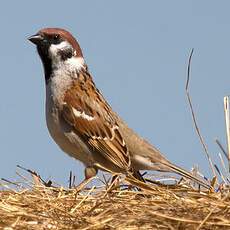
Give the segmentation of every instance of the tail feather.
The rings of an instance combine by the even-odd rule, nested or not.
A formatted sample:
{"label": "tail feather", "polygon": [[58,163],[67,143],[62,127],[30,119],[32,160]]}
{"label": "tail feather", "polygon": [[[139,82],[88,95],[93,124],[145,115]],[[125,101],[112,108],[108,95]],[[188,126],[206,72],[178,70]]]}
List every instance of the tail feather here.
{"label": "tail feather", "polygon": [[212,186],[208,184],[204,181],[203,180],[198,178],[187,171],[171,163],[164,163],[164,165],[168,167],[174,172],[181,175],[182,176],[183,176],[196,182],[202,186],[208,189],[212,188],[210,187]]}

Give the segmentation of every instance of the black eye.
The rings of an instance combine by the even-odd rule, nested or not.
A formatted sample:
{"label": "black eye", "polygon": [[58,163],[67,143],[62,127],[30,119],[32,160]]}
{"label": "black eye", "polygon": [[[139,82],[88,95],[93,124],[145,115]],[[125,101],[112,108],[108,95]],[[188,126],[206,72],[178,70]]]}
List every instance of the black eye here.
{"label": "black eye", "polygon": [[61,37],[59,36],[61,35],[57,34],[55,35],[54,36],[54,40],[57,40]]}
{"label": "black eye", "polygon": [[55,34],[52,39],[54,44],[58,44],[60,41],[60,35],[59,34]]}

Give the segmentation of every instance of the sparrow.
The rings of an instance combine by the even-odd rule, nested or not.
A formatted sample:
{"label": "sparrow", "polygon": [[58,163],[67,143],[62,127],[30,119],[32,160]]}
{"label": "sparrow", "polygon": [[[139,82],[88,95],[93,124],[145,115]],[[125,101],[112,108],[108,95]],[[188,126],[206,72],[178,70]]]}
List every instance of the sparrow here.
{"label": "sparrow", "polygon": [[28,38],[31,42],[35,44],[39,55],[43,65],[46,85],[46,122],[50,134],[59,147],[66,153],[72,157],[82,162],[85,166],[85,180],[94,177],[97,173],[99,169],[116,174],[123,174],[134,177],[141,180],[140,170],[153,170],[165,172],[173,172],[195,181],[206,188],[211,188],[207,183],[181,168],[170,162],[158,149],[142,138],[130,128],[126,124],[111,107],[97,88],[89,71],[78,42],[67,30],[59,28],[44,28]]}

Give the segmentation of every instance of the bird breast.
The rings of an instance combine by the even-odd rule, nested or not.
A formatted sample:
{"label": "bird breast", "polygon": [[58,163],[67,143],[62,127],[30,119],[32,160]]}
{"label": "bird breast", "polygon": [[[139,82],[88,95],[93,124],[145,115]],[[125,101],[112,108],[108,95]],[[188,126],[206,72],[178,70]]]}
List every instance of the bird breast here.
{"label": "bird breast", "polygon": [[63,100],[63,96],[67,86],[68,86],[67,82],[62,80],[62,84],[58,83],[56,79],[52,78],[46,86],[46,121],[49,132],[51,136],[60,148],[65,152],[72,157],[81,161],[87,166],[93,165],[93,159],[90,151],[88,147],[78,136],[70,125],[65,122],[61,115],[61,105]]}

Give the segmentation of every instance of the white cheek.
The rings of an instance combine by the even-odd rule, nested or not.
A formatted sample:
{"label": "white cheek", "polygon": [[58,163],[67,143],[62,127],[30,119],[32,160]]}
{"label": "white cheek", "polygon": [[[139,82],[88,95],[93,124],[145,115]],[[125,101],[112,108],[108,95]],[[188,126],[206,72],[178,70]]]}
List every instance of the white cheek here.
{"label": "white cheek", "polygon": [[84,67],[85,62],[84,64],[84,59],[80,57],[74,57],[70,58],[65,61],[65,65],[67,65],[70,69],[74,70],[75,69],[79,70],[86,67]]}
{"label": "white cheek", "polygon": [[59,44],[51,44],[50,48],[49,49],[49,55],[52,61],[53,60],[60,59],[60,55],[59,57],[58,52],[61,50],[69,49],[71,46],[68,42],[64,41]]}
{"label": "white cheek", "polygon": [[[79,70],[83,68],[84,68],[84,59],[81,57],[77,57],[73,56],[72,58],[68,58],[68,59],[64,61],[62,60],[60,55],[59,54],[60,50],[63,50],[72,48],[72,46],[66,41],[64,41],[59,44],[52,44],[49,49],[49,55],[52,61],[52,64],[53,68],[58,69],[64,71],[68,71],[69,69],[70,73],[72,71]],[[76,53],[76,51],[74,51],[74,56]]]}

